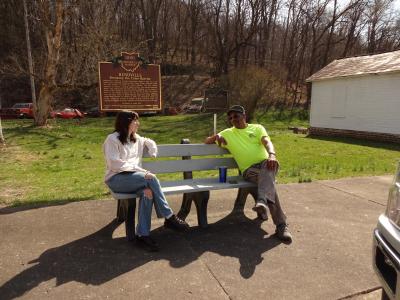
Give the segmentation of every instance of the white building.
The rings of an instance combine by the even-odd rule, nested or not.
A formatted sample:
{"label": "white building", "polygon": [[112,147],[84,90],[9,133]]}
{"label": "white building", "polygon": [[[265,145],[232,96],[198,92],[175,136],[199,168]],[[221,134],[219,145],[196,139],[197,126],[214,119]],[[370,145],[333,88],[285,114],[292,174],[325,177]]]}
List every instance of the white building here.
{"label": "white building", "polygon": [[315,135],[325,135],[348,136],[396,142],[400,142],[400,51],[396,51],[377,55],[348,58],[334,61],[307,79],[307,82],[312,82],[312,89],[310,119],[310,134]]}

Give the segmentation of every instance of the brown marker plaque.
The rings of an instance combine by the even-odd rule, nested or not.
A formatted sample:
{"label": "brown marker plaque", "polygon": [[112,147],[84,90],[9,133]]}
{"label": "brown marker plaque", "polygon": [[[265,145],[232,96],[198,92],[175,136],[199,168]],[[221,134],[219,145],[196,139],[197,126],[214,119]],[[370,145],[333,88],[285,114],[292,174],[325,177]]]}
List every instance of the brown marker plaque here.
{"label": "brown marker plaque", "polygon": [[120,64],[114,64],[110,62],[99,62],[99,75],[100,97],[100,110],[104,111],[135,110],[140,111],[161,110],[161,81],[160,66],[153,64],[143,65],[138,57],[138,53],[126,53],[122,52],[122,59]]}

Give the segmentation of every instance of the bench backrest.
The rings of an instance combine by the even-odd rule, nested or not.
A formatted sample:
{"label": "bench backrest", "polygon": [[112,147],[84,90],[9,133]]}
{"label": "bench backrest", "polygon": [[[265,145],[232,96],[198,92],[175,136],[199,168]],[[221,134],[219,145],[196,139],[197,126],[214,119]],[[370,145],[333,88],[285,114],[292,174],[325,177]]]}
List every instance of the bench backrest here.
{"label": "bench backrest", "polygon": [[[158,156],[156,160],[143,161],[143,168],[155,173],[170,173],[190,171],[216,170],[218,166],[225,166],[229,168],[237,168],[237,165],[235,161],[232,157],[222,157],[222,155],[230,153],[226,150],[219,147],[215,144],[170,144],[168,145],[158,145]],[[185,160],[181,159],[185,156],[191,156],[191,159]],[[210,157],[206,158],[203,156],[213,156],[220,155],[221,157]],[[150,157],[146,151],[143,156],[146,157]],[[169,158],[168,160],[160,159],[158,158]]]}

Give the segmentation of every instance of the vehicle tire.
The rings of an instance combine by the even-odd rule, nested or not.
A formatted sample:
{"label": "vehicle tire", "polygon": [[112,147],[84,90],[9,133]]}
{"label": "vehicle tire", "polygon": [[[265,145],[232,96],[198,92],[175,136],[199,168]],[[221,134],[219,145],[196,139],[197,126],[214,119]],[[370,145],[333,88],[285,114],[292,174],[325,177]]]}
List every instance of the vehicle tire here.
{"label": "vehicle tire", "polygon": [[19,119],[26,119],[27,117],[28,116],[24,114],[20,114],[19,117]]}
{"label": "vehicle tire", "polygon": [[382,287],[382,291],[381,300],[390,300],[389,296],[387,294],[383,288]]}

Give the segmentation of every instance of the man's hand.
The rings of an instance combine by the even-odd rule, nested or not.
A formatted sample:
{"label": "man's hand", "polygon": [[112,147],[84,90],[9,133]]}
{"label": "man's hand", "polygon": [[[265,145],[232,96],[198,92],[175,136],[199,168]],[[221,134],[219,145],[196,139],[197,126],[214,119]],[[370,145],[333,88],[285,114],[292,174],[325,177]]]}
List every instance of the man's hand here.
{"label": "man's hand", "polygon": [[219,146],[223,145],[227,145],[227,143],[225,139],[221,136],[217,134],[216,136],[216,140]]}
{"label": "man's hand", "polygon": [[267,160],[263,162],[263,167],[269,169],[267,170],[277,171],[278,167],[279,167],[279,163],[277,159],[276,158],[275,154],[270,154]]}
{"label": "man's hand", "polygon": [[227,143],[225,139],[221,136],[217,134],[210,136],[205,139],[205,144],[214,144],[216,141],[220,147],[222,145],[227,145]]}

